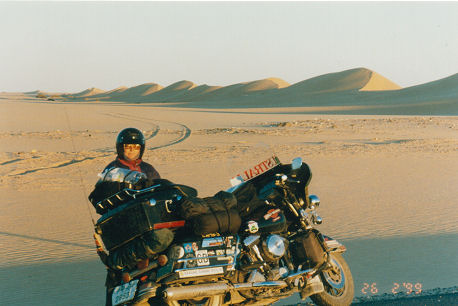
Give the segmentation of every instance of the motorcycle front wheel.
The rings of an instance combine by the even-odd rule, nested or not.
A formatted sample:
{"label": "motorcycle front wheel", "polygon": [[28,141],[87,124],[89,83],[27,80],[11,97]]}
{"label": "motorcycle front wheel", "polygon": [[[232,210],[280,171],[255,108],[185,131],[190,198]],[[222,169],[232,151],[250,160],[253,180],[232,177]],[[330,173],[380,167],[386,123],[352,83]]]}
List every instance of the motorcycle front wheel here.
{"label": "motorcycle front wheel", "polygon": [[325,270],[320,273],[320,277],[323,283],[324,291],[320,293],[310,296],[310,297],[317,305],[342,306],[351,304],[354,296],[354,282],[348,265],[341,254],[335,253],[330,254],[330,258],[333,268]]}

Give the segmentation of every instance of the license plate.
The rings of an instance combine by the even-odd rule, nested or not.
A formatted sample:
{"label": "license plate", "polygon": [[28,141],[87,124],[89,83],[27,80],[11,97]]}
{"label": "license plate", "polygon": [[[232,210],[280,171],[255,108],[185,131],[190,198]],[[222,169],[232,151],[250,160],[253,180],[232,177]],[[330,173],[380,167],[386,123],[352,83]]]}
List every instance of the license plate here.
{"label": "license plate", "polygon": [[181,278],[194,277],[203,276],[207,275],[220,274],[224,273],[223,267],[213,267],[209,268],[205,268],[190,270],[179,271],[179,277]]}
{"label": "license plate", "polygon": [[129,301],[133,299],[135,295],[137,287],[138,280],[134,280],[130,282],[117,287],[113,290],[112,299],[112,305],[115,306]]}

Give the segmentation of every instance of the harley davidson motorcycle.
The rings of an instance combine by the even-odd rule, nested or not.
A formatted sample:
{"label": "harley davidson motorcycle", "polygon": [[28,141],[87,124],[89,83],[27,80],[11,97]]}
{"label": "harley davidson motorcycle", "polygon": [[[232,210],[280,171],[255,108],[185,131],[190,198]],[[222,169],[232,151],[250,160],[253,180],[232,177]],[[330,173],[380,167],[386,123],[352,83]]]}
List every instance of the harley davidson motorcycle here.
{"label": "harley davidson motorcycle", "polygon": [[346,250],[345,246],[334,239],[320,233],[314,226],[323,223],[316,211],[320,204],[318,196],[308,194],[308,185],[311,179],[311,171],[301,158],[295,158],[291,164],[281,164],[276,156],[272,156],[230,180],[233,186],[225,192],[235,198],[237,215],[229,221],[224,232],[211,232],[196,229],[203,226],[210,218],[201,218],[190,227],[191,222],[177,213],[184,200],[197,197],[197,192],[194,188],[161,180],[148,187],[137,182],[144,180],[141,173],[132,171],[128,174],[120,174],[119,167],[100,180],[117,182],[118,191],[100,201],[92,201],[98,212],[102,214],[95,227],[95,237],[100,257],[108,268],[108,285],[107,304],[116,305],[268,305],[299,292],[302,299],[309,297],[318,305],[350,305],[354,295],[354,285],[350,270],[342,255]]}

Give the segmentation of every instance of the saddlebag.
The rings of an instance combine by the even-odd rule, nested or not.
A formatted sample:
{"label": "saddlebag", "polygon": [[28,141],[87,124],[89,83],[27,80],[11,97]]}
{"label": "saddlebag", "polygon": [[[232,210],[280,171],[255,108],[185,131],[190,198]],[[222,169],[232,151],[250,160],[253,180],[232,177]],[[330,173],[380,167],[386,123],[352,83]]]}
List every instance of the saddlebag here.
{"label": "saddlebag", "polygon": [[[114,269],[121,269],[126,266],[134,264],[137,260],[142,259],[150,258],[154,255],[165,250],[171,243],[174,238],[174,232],[167,228],[160,228],[164,222],[172,223],[173,217],[165,211],[164,207],[161,202],[153,206],[148,200],[140,201],[134,200],[119,206],[107,212],[100,218],[95,226],[95,230],[101,237],[105,247],[109,251],[109,255],[107,259],[107,265]],[[174,221],[178,224],[184,225],[184,221]]]}
{"label": "saddlebag", "polygon": [[238,232],[241,224],[241,218],[236,208],[237,200],[231,193],[220,191],[212,197],[201,198],[193,197],[185,198],[182,202],[179,210],[182,217],[189,221],[193,230],[196,235],[205,235],[214,233],[227,234],[234,234]]}
{"label": "saddlebag", "polygon": [[174,239],[174,233],[168,229],[165,228],[147,232],[122,246],[110,252],[106,264],[111,268],[115,270],[120,270],[126,267],[133,266],[137,261],[148,258],[152,258],[155,255],[167,249]]}
{"label": "saddlebag", "polygon": [[297,265],[303,265],[303,268],[313,268],[317,267],[321,265],[325,262],[325,250],[322,245],[323,239],[321,233],[315,230],[311,230],[302,234],[296,238],[294,242],[290,245],[290,249],[295,263]]}

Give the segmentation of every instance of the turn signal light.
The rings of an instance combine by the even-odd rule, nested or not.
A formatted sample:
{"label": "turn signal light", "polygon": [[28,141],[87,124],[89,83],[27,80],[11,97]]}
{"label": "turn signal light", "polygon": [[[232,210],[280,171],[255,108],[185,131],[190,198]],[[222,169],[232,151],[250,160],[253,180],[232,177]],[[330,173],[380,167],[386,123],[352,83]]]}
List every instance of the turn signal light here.
{"label": "turn signal light", "polygon": [[167,264],[168,260],[167,256],[165,255],[160,255],[157,260],[157,261],[160,266],[165,266]]}
{"label": "turn signal light", "polygon": [[131,277],[129,273],[125,272],[123,273],[122,274],[122,279],[124,283],[127,283],[131,281]]}

